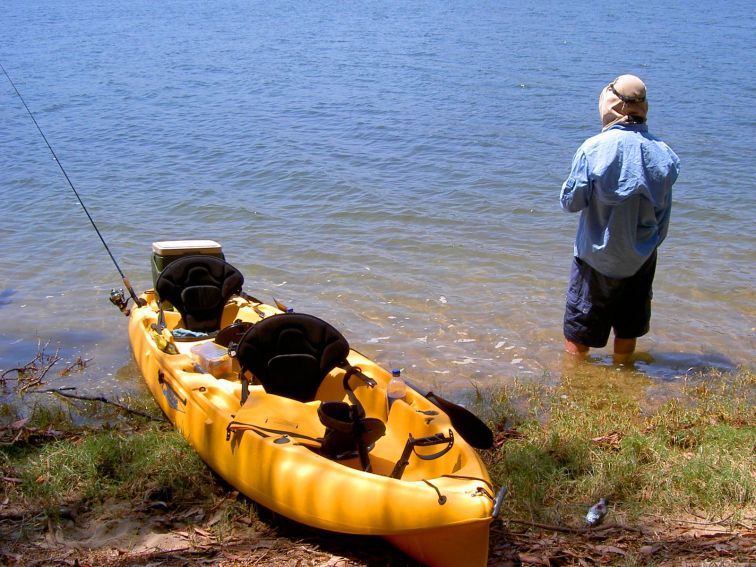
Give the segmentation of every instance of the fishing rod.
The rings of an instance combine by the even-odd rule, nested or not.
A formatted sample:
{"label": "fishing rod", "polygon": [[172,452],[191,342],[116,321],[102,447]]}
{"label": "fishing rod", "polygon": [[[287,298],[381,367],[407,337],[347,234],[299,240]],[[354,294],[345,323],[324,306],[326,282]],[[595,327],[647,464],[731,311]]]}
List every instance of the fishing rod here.
{"label": "fishing rod", "polygon": [[[110,249],[79,194],[55,152],[17,87],[1,62],[0,67],[21,101],[30,117],[46,144],[52,154],[54,159],[88,218],[90,222],[121,277],[124,285],[128,291],[130,296],[137,305],[143,305],[145,301],[139,299]],[[125,313],[126,306],[121,297],[122,305],[118,304],[115,289],[111,294],[111,301],[119,307]]]}

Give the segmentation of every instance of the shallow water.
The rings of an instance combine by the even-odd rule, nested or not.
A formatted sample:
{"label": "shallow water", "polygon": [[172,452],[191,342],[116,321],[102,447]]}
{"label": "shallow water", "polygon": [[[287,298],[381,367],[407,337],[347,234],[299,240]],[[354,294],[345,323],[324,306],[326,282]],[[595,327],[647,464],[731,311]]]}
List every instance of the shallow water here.
{"label": "shallow water", "polygon": [[[557,195],[577,145],[598,130],[597,97],[602,86],[621,72],[638,73],[649,85],[651,131],[668,141],[682,159],[669,238],[660,250],[651,333],[638,343],[646,355],[636,364],[658,392],[693,369],[753,364],[756,307],[754,287],[754,120],[742,93],[754,92],[754,12],[750,2],[680,2],[616,8],[583,2],[487,3],[383,3],[137,2],[117,4],[92,0],[69,4],[9,0],[0,19],[0,60],[25,98],[118,261],[138,290],[150,285],[149,257],[152,240],[208,237],[222,242],[227,258],[247,275],[246,291],[264,299],[275,298],[333,322],[357,348],[388,366],[400,366],[418,383],[450,391],[521,378],[556,382],[563,371],[561,324],[564,292],[577,217],[560,211]],[[67,359],[92,359],[85,371],[70,379],[88,391],[130,390],[139,381],[128,350],[125,319],[106,301],[110,288],[121,286],[119,275],[8,80],[0,75],[0,243],[0,368],[8,370],[34,357],[40,339]],[[610,364],[607,352],[598,350],[596,365]]]}

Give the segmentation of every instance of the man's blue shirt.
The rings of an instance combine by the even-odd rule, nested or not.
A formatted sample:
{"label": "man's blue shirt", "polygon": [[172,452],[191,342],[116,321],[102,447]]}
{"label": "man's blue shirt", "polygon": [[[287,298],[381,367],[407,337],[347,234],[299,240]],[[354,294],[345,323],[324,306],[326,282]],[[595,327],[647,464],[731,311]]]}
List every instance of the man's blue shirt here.
{"label": "man's blue shirt", "polygon": [[618,124],[585,141],[575,154],[570,175],[563,185],[560,196],[562,209],[572,212],[581,212],[575,243],[575,255],[607,277],[624,278],[634,275],[666,237],[671,210],[672,186],[678,177],[680,164],[678,157],[664,142],[649,134],[646,124]]}

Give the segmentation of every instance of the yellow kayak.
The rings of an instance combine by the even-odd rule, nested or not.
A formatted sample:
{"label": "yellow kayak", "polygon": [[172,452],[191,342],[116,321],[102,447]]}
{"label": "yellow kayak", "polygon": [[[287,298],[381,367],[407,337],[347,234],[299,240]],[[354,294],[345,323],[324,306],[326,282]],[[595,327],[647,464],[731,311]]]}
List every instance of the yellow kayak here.
{"label": "yellow kayak", "polygon": [[251,499],[291,519],[307,525],[336,532],[381,536],[423,564],[439,566],[482,566],[487,564],[489,531],[497,498],[485,466],[474,448],[462,437],[447,413],[411,387],[389,405],[387,391],[392,374],[350,347],[334,327],[312,315],[285,312],[242,293],[243,276],[220,257],[191,253],[174,259],[158,274],[155,288],[145,292],[129,312],[129,337],[134,356],[149,389],[164,413],[204,460],[220,476]]}

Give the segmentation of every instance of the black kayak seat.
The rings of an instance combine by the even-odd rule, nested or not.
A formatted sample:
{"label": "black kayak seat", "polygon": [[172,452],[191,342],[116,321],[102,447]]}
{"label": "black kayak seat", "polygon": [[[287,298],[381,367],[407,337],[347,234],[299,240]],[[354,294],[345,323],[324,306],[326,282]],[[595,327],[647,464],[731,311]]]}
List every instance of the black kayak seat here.
{"label": "black kayak seat", "polygon": [[206,255],[188,255],[171,262],[160,274],[155,283],[155,290],[160,300],[170,302],[181,314],[185,328],[191,331],[212,332],[219,331],[224,308],[227,302],[234,294],[241,294],[244,278],[240,271],[227,262],[217,257]]}
{"label": "black kayak seat", "polygon": [[245,370],[250,371],[268,393],[282,396],[305,402],[314,400],[319,387],[327,374],[337,366],[345,364],[349,350],[349,345],[345,337],[330,324],[312,315],[301,313],[283,313],[264,318],[252,326],[241,338],[234,350],[243,374]]}

